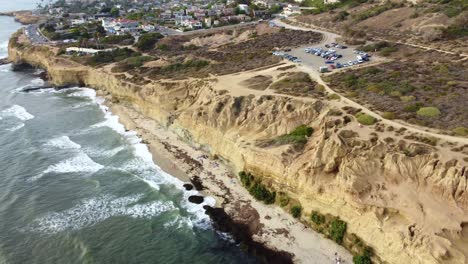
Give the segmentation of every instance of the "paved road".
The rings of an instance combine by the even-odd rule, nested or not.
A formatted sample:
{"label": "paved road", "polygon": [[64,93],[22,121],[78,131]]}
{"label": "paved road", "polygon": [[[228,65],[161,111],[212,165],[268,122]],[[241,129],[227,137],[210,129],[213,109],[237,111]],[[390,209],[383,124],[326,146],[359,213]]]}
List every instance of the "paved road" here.
{"label": "paved road", "polygon": [[34,24],[30,25],[29,25],[24,28],[24,31],[26,35],[32,43],[37,44],[42,44],[48,42],[48,39],[43,36],[39,31],[38,25]]}
{"label": "paved road", "polygon": [[[302,65],[298,68],[310,74],[317,82],[319,84],[323,85],[328,93],[335,93],[341,95],[341,102],[349,106],[362,109],[362,112],[380,120],[383,123],[388,126],[392,126],[396,128],[404,128],[411,132],[418,133],[428,136],[433,137],[444,140],[454,142],[459,142],[464,144],[468,144],[468,138],[464,138],[440,134],[437,130],[410,124],[400,120],[391,120],[385,119],[379,114],[364,106],[359,103],[347,98],[342,94],[336,92],[327,85],[323,80],[318,72],[318,71],[307,65]],[[322,40],[320,44],[323,44],[333,42],[340,36],[334,33],[329,32],[325,31],[289,25],[278,20],[273,20],[278,26],[282,26],[286,28],[297,30],[308,31],[315,31],[324,34],[324,38]]]}

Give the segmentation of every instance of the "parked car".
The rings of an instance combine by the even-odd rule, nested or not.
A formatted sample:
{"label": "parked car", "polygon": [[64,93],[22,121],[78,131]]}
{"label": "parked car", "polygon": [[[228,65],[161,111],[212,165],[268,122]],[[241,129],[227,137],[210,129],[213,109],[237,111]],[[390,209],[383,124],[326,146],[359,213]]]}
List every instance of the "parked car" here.
{"label": "parked car", "polygon": [[328,61],[325,61],[326,64],[334,64],[334,61],[326,60]]}

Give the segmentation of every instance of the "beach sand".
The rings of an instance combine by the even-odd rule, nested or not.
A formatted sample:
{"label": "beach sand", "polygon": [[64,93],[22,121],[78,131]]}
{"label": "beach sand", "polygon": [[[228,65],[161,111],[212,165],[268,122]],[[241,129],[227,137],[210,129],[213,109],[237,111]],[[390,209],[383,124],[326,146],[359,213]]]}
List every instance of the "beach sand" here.
{"label": "beach sand", "polygon": [[228,164],[219,160],[212,160],[208,158],[208,154],[199,149],[196,145],[182,140],[175,134],[153,120],[146,117],[131,107],[121,104],[112,104],[110,99],[105,101],[115,115],[119,116],[119,120],[127,129],[136,131],[149,148],[155,163],[168,173],[188,183],[192,177],[199,176],[205,188],[201,193],[206,196],[210,196],[216,199],[218,207],[222,207],[233,220],[247,223],[255,241],[260,242],[271,249],[281,250],[294,254],[294,263],[335,263],[335,251],[341,258],[343,263],[352,263],[352,256],[347,250],[307,227],[277,205],[266,205],[255,200],[241,184],[239,179]]}

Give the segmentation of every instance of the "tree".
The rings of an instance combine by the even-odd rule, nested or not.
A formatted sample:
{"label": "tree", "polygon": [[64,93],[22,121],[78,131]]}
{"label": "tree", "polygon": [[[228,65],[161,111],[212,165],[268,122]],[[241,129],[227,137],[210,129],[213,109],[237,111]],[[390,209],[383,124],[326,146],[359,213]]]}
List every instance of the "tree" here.
{"label": "tree", "polygon": [[158,40],[163,37],[160,33],[148,33],[141,35],[137,42],[134,46],[143,51],[148,50],[153,48]]}
{"label": "tree", "polygon": [[110,14],[114,17],[118,17],[120,13],[119,9],[115,7],[114,7],[110,10]]}

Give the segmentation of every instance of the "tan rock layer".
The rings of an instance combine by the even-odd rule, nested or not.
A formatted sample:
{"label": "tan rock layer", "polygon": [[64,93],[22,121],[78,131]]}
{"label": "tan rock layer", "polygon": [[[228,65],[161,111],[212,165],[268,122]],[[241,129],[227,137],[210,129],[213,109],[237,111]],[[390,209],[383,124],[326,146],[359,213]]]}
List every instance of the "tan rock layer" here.
{"label": "tan rock layer", "polygon": [[[110,94],[115,100],[126,101],[147,116],[163,124],[186,140],[199,145],[230,162],[239,170],[247,170],[263,178],[276,188],[287,192],[301,203],[307,213],[314,210],[335,215],[348,222],[348,231],[355,233],[374,249],[379,258],[388,263],[467,263],[468,239],[468,194],[467,186],[468,170],[457,162],[441,163],[432,153],[411,157],[404,155],[398,147],[378,141],[374,143],[356,138],[343,138],[326,124],[335,117],[327,116],[328,106],[319,101],[312,104],[281,96],[235,97],[224,91],[214,90],[207,81],[181,81],[172,83],[156,82],[140,86],[123,81],[100,69],[94,69],[54,58],[46,49],[19,50],[10,46],[9,53],[11,60],[17,63],[24,62],[47,69],[52,82],[57,85],[82,84]],[[290,147],[259,148],[255,144],[257,140],[271,138],[288,132],[300,124],[310,124],[315,128],[315,132],[302,151],[297,151]]]}

